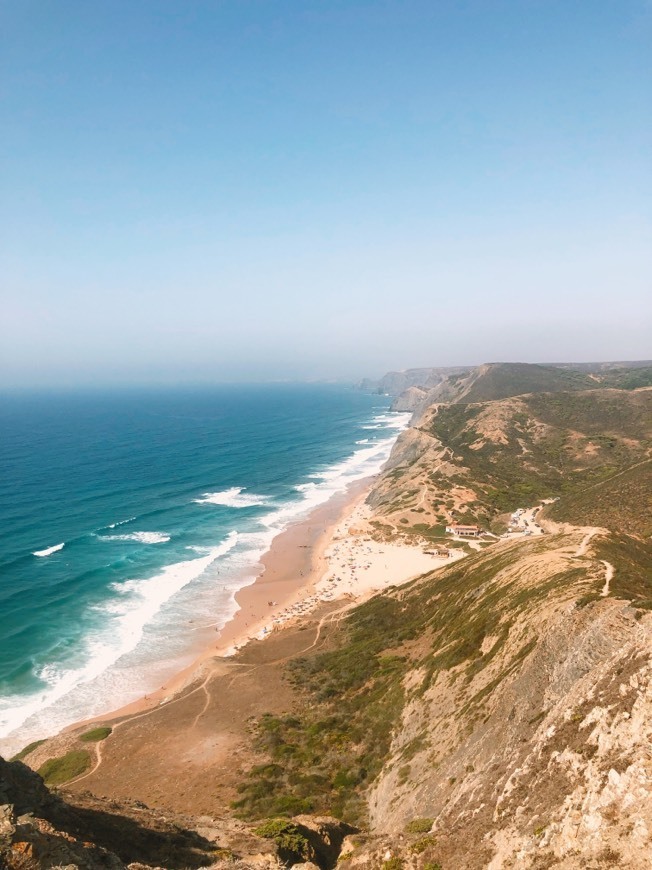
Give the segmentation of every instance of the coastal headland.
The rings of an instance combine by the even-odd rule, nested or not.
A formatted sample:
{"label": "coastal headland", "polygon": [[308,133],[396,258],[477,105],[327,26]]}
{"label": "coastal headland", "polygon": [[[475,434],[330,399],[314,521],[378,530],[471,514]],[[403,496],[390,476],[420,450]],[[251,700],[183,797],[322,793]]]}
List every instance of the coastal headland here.
{"label": "coastal headland", "polygon": [[[84,723],[21,754],[31,769],[64,773],[59,793],[76,813],[115,812],[149,826],[162,819],[203,838],[194,860],[165,858],[158,866],[271,867],[311,861],[323,870],[468,868],[474,870],[623,867],[642,870],[652,863],[652,767],[648,749],[652,734],[652,555],[650,535],[652,369],[584,371],[495,364],[425,384],[410,428],[401,434],[381,475],[336,498],[276,538],[257,581],[238,595],[239,614],[191,668],[133,707]],[[325,855],[311,845],[311,831],[335,846]],[[128,843],[114,846],[125,863],[136,860]],[[73,833],[92,839],[93,826],[78,824]]]}

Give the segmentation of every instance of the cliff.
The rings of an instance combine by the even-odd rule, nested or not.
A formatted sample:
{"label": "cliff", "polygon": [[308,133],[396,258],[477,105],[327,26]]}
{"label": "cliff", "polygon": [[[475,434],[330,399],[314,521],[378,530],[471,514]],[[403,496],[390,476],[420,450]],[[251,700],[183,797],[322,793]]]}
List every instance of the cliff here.
{"label": "cliff", "polygon": [[369,495],[379,521],[391,529],[402,523],[405,533],[416,528],[436,536],[438,528],[453,520],[476,523],[497,532],[505,532],[508,515],[519,507],[540,503],[544,499],[559,499],[545,510],[551,518],[581,525],[598,522],[619,531],[622,527],[641,535],[650,535],[650,444],[652,437],[652,389],[635,390],[602,389],[525,395],[483,402],[431,405],[419,414],[412,429],[400,435],[387,467]]}
{"label": "cliff", "polygon": [[[549,365],[514,363],[491,363],[464,370],[413,370],[409,373],[397,373],[410,376],[401,389],[402,382],[393,372],[386,375],[393,389],[383,390],[395,396],[391,409],[421,412],[434,403],[466,403],[497,400],[524,394],[605,388],[634,389],[652,385],[652,366],[644,362],[627,364],[608,363],[579,366],[577,370],[567,364]],[[421,372],[439,371],[436,377]]]}
{"label": "cliff", "polygon": [[[290,661],[287,673],[301,701],[290,714],[263,716],[254,735],[261,760],[248,771],[239,805],[247,814],[278,812],[280,795],[286,806],[309,806],[321,813],[327,806],[369,831],[346,842],[337,867],[378,867],[393,857],[405,867],[423,867],[427,861],[451,868],[518,867],[596,867],[606,858],[622,867],[647,867],[652,861],[652,849],[647,833],[652,822],[652,764],[646,747],[652,730],[651,707],[652,553],[647,543],[591,527],[547,534],[537,539],[502,543],[369,601],[327,628],[320,647]],[[420,836],[409,834],[421,825]]]}
{"label": "cliff", "polygon": [[[373,537],[463,548],[467,556],[353,607],[331,600],[263,642],[253,642],[231,659],[208,659],[192,684],[170,702],[99,728],[93,763],[50,794],[25,765],[0,763],[1,851],[7,867],[132,867],[305,867],[382,870],[488,870],[652,866],[652,525],[652,392],[624,370],[571,373],[560,368],[493,364],[410,388],[403,400],[415,414],[368,497],[375,511],[369,527]],[[23,760],[35,769],[51,770],[50,759],[64,760],[89,747],[77,731],[25,749]],[[514,540],[504,535],[512,511],[535,507],[543,533]],[[445,526],[453,521],[475,522],[490,532],[469,544],[446,537]]]}
{"label": "cliff", "polygon": [[419,387],[427,390],[434,387],[449,376],[455,376],[469,371],[469,367],[430,367],[388,372],[378,380],[365,379],[359,385],[361,389],[370,390],[392,396],[397,396],[411,387]]}

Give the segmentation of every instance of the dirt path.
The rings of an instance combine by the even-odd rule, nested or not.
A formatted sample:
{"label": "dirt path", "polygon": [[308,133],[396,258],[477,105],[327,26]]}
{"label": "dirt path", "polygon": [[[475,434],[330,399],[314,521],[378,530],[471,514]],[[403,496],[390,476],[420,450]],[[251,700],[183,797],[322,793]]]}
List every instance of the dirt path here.
{"label": "dirt path", "polygon": [[429,494],[428,488],[425,483],[421,488],[421,490],[417,504],[417,509],[421,508],[425,510],[424,505],[425,500]]}
{"label": "dirt path", "polygon": [[[303,649],[293,652],[289,655],[255,665],[233,662],[232,666],[241,668],[228,683],[227,689],[231,689],[234,683],[243,677],[247,677],[261,668],[269,666],[282,664],[298,655],[303,655],[316,647],[321,637],[323,627],[327,623],[332,624],[341,620],[346,613],[358,602],[347,601],[343,606],[322,616],[316,626],[315,636],[312,642]],[[125,718],[114,725],[111,734],[106,740],[110,739],[119,729],[140,719],[144,719],[159,711],[162,706],[169,707],[186,700],[198,692],[203,692],[205,696],[204,704],[189,726],[188,731],[195,730],[200,721],[207,712],[214,698],[207,686],[215,674],[210,669],[202,681],[188,692],[180,692],[177,696],[150,709]],[[102,747],[106,741],[100,741],[95,746],[95,762],[91,769],[69,783],[75,785],[98,772],[103,760]]]}
{"label": "dirt path", "polygon": [[605,597],[609,594],[610,588],[610,583],[614,575],[615,571],[614,566],[609,562],[605,560],[601,560],[605,568],[605,583],[600,596]]}
{"label": "dirt path", "polygon": [[574,558],[578,558],[585,555],[592,538],[603,531],[600,527],[589,527],[578,548],[574,555]]}
{"label": "dirt path", "polygon": [[206,686],[212,675],[209,673],[202,682],[202,683],[187,693],[181,693],[176,697],[167,702],[162,702],[155,707],[137,714],[128,717],[118,722],[112,726],[111,734],[104,740],[97,742],[95,746],[96,761],[93,767],[89,771],[73,780],[66,784],[76,784],[97,772],[102,762],[102,747],[115,733],[120,728],[137,720],[145,718],[152,715],[159,710],[162,705],[169,706],[187,698],[199,691],[204,690],[210,702],[210,696],[206,689]]}
{"label": "dirt path", "polygon": [[[234,683],[243,676],[248,676],[263,667],[274,665],[284,664],[297,656],[303,655],[315,647],[319,641],[322,629],[326,621],[332,624],[340,621],[347,611],[360,602],[357,601],[348,601],[345,605],[338,609],[324,615],[319,621],[315,638],[311,644],[307,647],[275,660],[267,661],[257,665],[253,665],[249,666],[247,671],[235,675],[228,684],[228,689],[231,689]],[[204,710],[196,717],[193,728],[207,709],[210,703],[210,695],[209,702],[205,706]]]}

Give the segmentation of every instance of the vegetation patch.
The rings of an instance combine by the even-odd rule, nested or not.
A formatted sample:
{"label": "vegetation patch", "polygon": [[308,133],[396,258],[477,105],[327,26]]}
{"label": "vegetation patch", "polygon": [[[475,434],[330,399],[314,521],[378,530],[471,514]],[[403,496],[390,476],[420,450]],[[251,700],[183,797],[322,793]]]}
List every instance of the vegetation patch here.
{"label": "vegetation patch", "polygon": [[[650,498],[652,465],[640,465],[647,460],[652,432],[652,393],[618,390],[586,389],[585,383],[583,391],[539,392],[511,399],[498,407],[481,403],[441,405],[425,430],[453,452],[459,473],[446,476],[430,473],[430,479],[442,490],[438,497],[443,498],[455,485],[475,491],[475,498],[456,513],[456,521],[491,526],[498,516],[551,497],[560,497],[559,502],[549,509],[550,516],[578,524],[589,523],[618,528],[612,522],[620,516],[630,529],[644,536],[652,534],[652,520],[647,512],[636,508]],[[487,426],[498,428],[499,437],[493,440],[483,434]],[[549,383],[548,390],[559,389],[569,372],[562,372],[559,384]],[[479,400],[502,398],[493,394]],[[516,395],[507,386],[505,395]],[[473,401],[469,393],[464,402]]]}
{"label": "vegetation patch", "polygon": [[584,390],[598,385],[588,375],[578,371],[562,369],[551,366],[517,363],[502,363],[491,366],[486,373],[473,384],[469,392],[464,398],[463,402],[478,402],[493,401],[523,394],[575,390]]}
{"label": "vegetation patch", "polygon": [[415,854],[421,854],[429,848],[436,846],[436,838],[432,836],[426,836],[420,838],[411,844],[410,851]]}
{"label": "vegetation patch", "polygon": [[86,732],[79,737],[80,740],[84,742],[98,742],[107,738],[112,732],[112,728],[107,726],[102,727],[97,727]]}
{"label": "vegetation patch", "polygon": [[277,845],[280,857],[284,860],[290,860],[297,857],[309,860],[313,857],[313,852],[307,839],[301,832],[297,825],[283,818],[269,820],[255,829],[254,833],[263,838],[272,840]]}
{"label": "vegetation patch", "polygon": [[79,776],[84,773],[90,768],[91,762],[91,755],[85,750],[74,750],[61,757],[49,759],[39,768],[38,772],[42,777],[46,785],[51,786],[56,786],[69,781]]}
{"label": "vegetation patch", "polygon": [[[234,807],[240,816],[252,819],[309,812],[333,815],[362,828],[366,823],[365,792],[378,775],[389,754],[392,737],[405,704],[404,679],[408,671],[421,668],[425,677],[413,693],[422,694],[440,674],[451,670],[468,681],[476,678],[503,650],[513,625],[519,623],[519,616],[568,581],[563,571],[533,586],[511,574],[497,581],[498,574],[511,568],[518,555],[513,549],[478,553],[371,600],[356,608],[327,635],[331,649],[290,662],[286,673],[302,698],[300,714],[287,716],[265,715],[255,724],[254,743],[262,762],[250,770],[242,783]],[[477,704],[498,684],[516,671],[538,640],[525,637],[517,653],[472,699]],[[409,760],[427,745],[419,736],[405,746],[399,760],[399,775],[409,776]],[[521,544],[530,555],[559,545],[550,537]],[[492,646],[483,653],[485,638],[493,638]],[[577,577],[583,577],[588,567],[579,567]]]}
{"label": "vegetation patch", "polygon": [[386,651],[414,634],[417,626],[402,626],[396,616],[402,607],[394,597],[375,598],[352,613],[337,640],[337,649],[290,663],[288,675],[296,687],[308,696],[302,716],[263,716],[256,725],[255,745],[272,762],[255,767],[240,787],[241,797],[234,805],[241,815],[252,819],[267,815],[294,815],[298,812],[316,812],[330,814],[354,824],[364,824],[366,809],[361,794],[378,774],[388,754],[393,730],[403,707],[402,679],[408,666],[405,658]]}
{"label": "vegetation patch", "polygon": [[619,532],[646,538],[652,537],[652,513],[644,506],[649,505],[652,492],[652,460],[646,460],[623,471],[619,469],[606,479],[576,492],[565,496],[562,500],[546,509],[546,514],[555,520],[603,527]]}
{"label": "vegetation patch", "polygon": [[36,749],[40,746],[46,742],[44,738],[40,740],[37,740],[31,743],[26,746],[10,759],[12,761],[21,761],[30,754]]}
{"label": "vegetation patch", "polygon": [[406,833],[416,834],[423,833],[428,833],[432,828],[434,821],[432,818],[418,818],[410,821],[405,828]]}

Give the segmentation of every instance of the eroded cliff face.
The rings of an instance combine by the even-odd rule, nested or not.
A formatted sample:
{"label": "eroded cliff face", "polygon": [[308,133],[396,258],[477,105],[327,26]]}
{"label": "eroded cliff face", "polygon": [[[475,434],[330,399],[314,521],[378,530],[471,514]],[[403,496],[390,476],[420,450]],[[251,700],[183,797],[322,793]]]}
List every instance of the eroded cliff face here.
{"label": "eroded cliff face", "polygon": [[378,380],[364,379],[360,385],[361,389],[371,390],[397,397],[403,392],[411,387],[419,387],[427,390],[433,388],[449,377],[469,373],[469,367],[430,367],[388,372]]}
{"label": "eroded cliff face", "polygon": [[467,475],[465,480],[460,473],[460,466],[454,459],[454,454],[445,444],[428,431],[427,424],[432,415],[436,414],[438,406],[430,406],[420,419],[425,425],[416,424],[400,434],[382,474],[373,487],[367,500],[374,510],[379,528],[383,528],[387,534],[395,534],[401,522],[406,528],[406,533],[417,524],[439,525],[443,528],[456,513],[463,516],[469,504],[476,500],[476,492]]}
{"label": "eroded cliff face", "polygon": [[[405,676],[406,702],[391,748],[390,757],[370,796],[371,830],[399,835],[414,818],[431,817],[441,866],[498,867],[591,866],[585,861],[609,857],[621,867],[652,867],[652,759],[648,750],[652,727],[652,617],[609,595],[583,606],[580,594],[589,580],[597,588],[604,566],[591,549],[576,557],[581,542],[576,534],[547,539],[545,548],[515,545],[512,561],[472,594],[463,594],[460,606],[492,619],[494,607],[503,615],[467,658],[442,673],[424,689],[427,673],[422,664]],[[467,628],[471,635],[477,624],[471,619]]]}
{"label": "eroded cliff face", "polygon": [[[386,763],[368,795],[372,838],[354,843],[342,866],[364,866],[396,858],[406,867],[522,868],[619,866],[636,868],[651,867],[652,767],[648,747],[651,729],[652,553],[649,540],[650,390],[581,389],[468,402],[463,397],[504,387],[481,372],[457,379],[454,403],[428,404],[426,394],[409,430],[399,437],[390,461],[368,498],[376,511],[376,527],[385,534],[437,539],[447,519],[464,516],[497,528],[519,504],[535,504],[541,497],[562,497],[538,516],[547,533],[537,541],[501,542],[420,583],[432,583],[432,595],[423,593],[422,607],[432,616],[420,630],[417,642],[384,652],[411,661],[403,677],[405,702]],[[406,831],[418,819],[432,824],[420,841]],[[581,527],[595,516],[601,525]]]}
{"label": "eroded cliff face", "polygon": [[[549,498],[556,501],[537,515],[547,534],[535,540],[500,541],[397,594],[409,615],[420,608],[424,618],[413,639],[383,652],[403,662],[404,702],[384,767],[368,792],[371,836],[350,841],[341,862],[342,867],[374,867],[390,860],[405,868],[583,868],[652,866],[652,757],[648,749],[652,730],[652,555],[649,524],[651,411],[649,390],[587,389],[575,374],[560,392],[545,392],[559,377],[553,372],[489,365],[414,398],[413,428],[402,434],[369,499],[376,512],[376,527],[380,533],[436,541],[448,519],[467,519],[502,532],[511,511]],[[528,383],[532,392],[510,396],[510,378],[517,389]]]}

